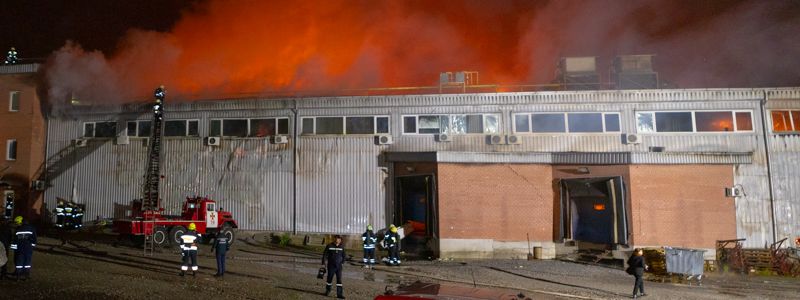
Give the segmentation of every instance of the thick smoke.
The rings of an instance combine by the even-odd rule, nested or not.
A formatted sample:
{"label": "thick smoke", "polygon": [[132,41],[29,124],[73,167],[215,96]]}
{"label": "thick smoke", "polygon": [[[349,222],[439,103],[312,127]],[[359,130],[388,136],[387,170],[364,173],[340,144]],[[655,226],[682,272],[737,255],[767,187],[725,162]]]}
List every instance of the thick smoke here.
{"label": "thick smoke", "polygon": [[167,33],[133,30],[122,38],[114,54],[84,51],[76,42],[69,42],[51,56],[47,72],[51,99],[59,103],[73,96],[89,102],[124,102],[145,99],[156,85],[166,84],[172,97],[187,99],[298,91],[337,91],[360,88],[435,85],[439,71],[479,70],[482,83],[511,84],[549,83],[559,56],[599,56],[599,69],[604,76],[611,57],[622,54],[656,54],[656,64],[662,78],[679,87],[725,87],[798,85],[799,50],[797,5],[770,1],[694,4],[689,12],[683,4],[667,0],[635,1],[328,1],[235,1],[210,0],[192,8]]}

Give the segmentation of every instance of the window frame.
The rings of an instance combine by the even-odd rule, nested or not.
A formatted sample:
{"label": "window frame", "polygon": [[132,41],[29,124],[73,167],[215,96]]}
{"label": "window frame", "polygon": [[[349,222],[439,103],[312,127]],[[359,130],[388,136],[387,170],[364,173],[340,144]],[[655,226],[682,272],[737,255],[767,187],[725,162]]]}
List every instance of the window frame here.
{"label": "window frame", "polygon": [[[364,136],[387,135],[391,135],[391,115],[341,115],[343,116],[335,115],[315,115],[313,116],[299,116],[299,122],[300,127],[298,131],[299,135],[304,136]],[[317,124],[317,118],[342,118],[342,134],[318,134],[316,126]],[[372,133],[347,133],[347,118],[363,118],[365,117],[372,117],[373,120]],[[387,127],[388,132],[378,133],[378,118],[386,118],[388,126]],[[303,124],[305,119],[310,119],[312,128],[310,133],[305,133],[304,131],[306,126]]]}
{"label": "window frame", "polygon": [[[401,134],[404,135],[414,136],[415,135],[420,136],[444,134],[453,135],[470,135],[474,136],[479,135],[484,135],[501,134],[503,131],[502,113],[489,113],[479,112],[477,113],[461,113],[439,114],[404,114],[400,116],[401,122]],[[454,116],[462,116],[466,117],[473,115],[481,115],[481,125],[484,133],[471,133],[467,132],[463,133],[452,132]],[[420,123],[419,118],[422,116],[438,116],[440,125],[438,133],[420,133]],[[486,132],[487,128],[487,116],[493,116],[497,121],[497,132]],[[413,117],[415,121],[415,132],[405,132],[406,118],[408,117]],[[441,123],[441,117],[444,116],[448,118],[448,128],[447,132],[442,132]]]}
{"label": "window frame", "polygon": [[[213,121],[219,121],[219,135],[215,135],[222,138],[252,139],[267,139],[276,136],[287,136],[291,134],[290,128],[291,126],[290,117],[263,116],[265,117],[232,118],[212,118],[208,119],[208,124],[207,128],[208,130],[207,135],[211,137],[211,125]],[[250,136],[252,129],[252,120],[264,120],[267,119],[273,119],[275,123],[275,135],[259,136]],[[224,135],[224,120],[245,120],[247,125],[246,134],[245,136],[236,136]],[[287,126],[285,135],[280,133],[281,129],[280,122],[281,118],[287,120]],[[198,137],[199,133],[199,122],[198,125]],[[188,132],[188,122],[187,124],[187,134]],[[188,119],[192,121],[196,119]]]}
{"label": "window frame", "polygon": [[[115,121],[90,121],[86,122],[83,122],[81,128],[81,138],[102,139],[111,139],[115,138],[120,133],[116,127],[119,126],[119,122]],[[113,123],[115,127],[115,132],[114,136],[104,137],[97,137],[97,123]],[[86,136],[86,125],[91,123],[93,127],[91,136]],[[127,134],[127,123],[125,123],[125,134]]]}
{"label": "window frame", "polygon": [[[149,138],[152,134],[152,121],[148,120],[131,120],[126,122],[126,129],[125,131],[127,136],[131,138]],[[141,123],[150,123],[151,131],[151,133],[146,136],[142,136],[140,135],[141,127]],[[127,130],[130,123],[134,123],[136,126],[135,135],[130,135]]]}
{"label": "window frame", "polygon": [[[162,128],[162,137],[167,138],[200,138],[200,119],[177,119],[175,120],[163,120],[162,125],[165,128]],[[166,128],[167,122],[178,122],[183,121],[185,126],[185,130],[184,135],[166,135]],[[189,122],[197,122],[197,135],[189,135]],[[137,134],[138,132],[138,123],[137,125]],[[152,125],[151,128],[152,131]]]}
{"label": "window frame", "polygon": [[[6,142],[6,156],[5,154],[6,161],[16,161],[18,157],[19,151],[18,143],[17,139],[7,139]],[[11,149],[13,144],[14,148],[13,154],[14,152],[14,156],[12,159],[11,154]]]}
{"label": "window frame", "polygon": [[[796,122],[800,122],[800,120],[795,120],[792,112],[796,112],[800,113],[800,109],[772,109],[768,110],[769,122],[770,123],[769,130],[770,133],[778,135],[783,135],[800,134],[800,130],[795,130],[800,127],[800,123],[798,126],[794,126]],[[781,131],[775,131],[774,128],[773,112],[787,112],[789,116],[789,121],[788,126],[793,130]]]}
{"label": "window frame", "polygon": [[[11,112],[19,112],[21,108],[21,91],[9,91],[9,102],[8,111]],[[14,107],[15,102],[14,101],[16,98],[16,110]]]}
{"label": "window frame", "polygon": [[[754,115],[752,110],[740,109],[733,109],[729,110],[723,109],[710,109],[708,110],[652,110],[634,111],[635,128],[637,134],[654,135],[668,135],[697,134],[709,134],[713,135],[726,134],[746,134],[755,132],[755,124],[753,120]],[[731,114],[733,125],[733,130],[729,131],[697,131],[697,120],[696,113],[698,112],[707,112],[711,113],[716,112],[726,112]],[[680,132],[659,132],[657,126],[656,113],[688,113],[691,115],[692,127],[692,131]],[[652,132],[642,131],[639,130],[638,121],[638,116],[641,114],[652,114],[653,130]],[[736,118],[736,113],[749,113],[752,127],[750,130],[739,130]]]}
{"label": "window frame", "polygon": [[[604,112],[580,111],[556,111],[552,112],[544,111],[539,111],[535,112],[517,112],[511,114],[512,122],[512,134],[535,135],[601,135],[620,134],[622,131],[622,117],[621,112],[614,111]],[[569,114],[600,114],[602,130],[602,132],[571,132],[569,129]],[[545,114],[549,115],[558,114],[562,114],[564,118],[564,132],[533,132],[533,115],[538,114]],[[606,124],[606,115],[617,115],[619,122],[619,131],[608,131]],[[527,116],[528,131],[517,131],[516,117],[522,115]]]}

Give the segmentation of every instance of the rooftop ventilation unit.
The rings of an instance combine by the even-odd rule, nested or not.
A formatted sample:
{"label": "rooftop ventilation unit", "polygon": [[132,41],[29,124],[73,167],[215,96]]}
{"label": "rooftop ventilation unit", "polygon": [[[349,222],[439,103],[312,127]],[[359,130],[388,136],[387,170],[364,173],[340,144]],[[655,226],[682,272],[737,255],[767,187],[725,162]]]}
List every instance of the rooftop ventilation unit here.
{"label": "rooftop ventilation unit", "polygon": [[612,72],[612,76],[616,89],[657,89],[659,86],[658,73],[654,71],[653,64],[653,59],[654,55],[624,55],[615,57]]}
{"label": "rooftop ventilation unit", "polygon": [[596,66],[596,57],[562,57],[559,63],[555,82],[561,84],[568,90],[596,90],[600,88],[600,80]]}
{"label": "rooftop ventilation unit", "polygon": [[375,136],[375,143],[379,145],[386,145],[391,144],[393,143],[393,139],[392,136],[388,135],[379,135]]}

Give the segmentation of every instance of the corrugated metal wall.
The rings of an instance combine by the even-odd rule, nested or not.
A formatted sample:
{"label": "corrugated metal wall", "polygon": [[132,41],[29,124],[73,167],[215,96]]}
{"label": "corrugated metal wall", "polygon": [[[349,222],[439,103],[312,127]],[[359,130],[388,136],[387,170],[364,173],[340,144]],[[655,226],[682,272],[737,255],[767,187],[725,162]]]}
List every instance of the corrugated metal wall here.
{"label": "corrugated metal wall", "polygon": [[[800,99],[800,89],[728,89],[722,90],[678,90],[600,91],[350,97],[329,97],[275,100],[244,99],[176,104],[167,107],[167,119],[200,119],[200,135],[206,137],[209,118],[292,117],[294,107],[298,116],[390,115],[394,144],[376,146],[372,136],[302,136],[282,145],[269,144],[265,139],[245,139],[225,138],[220,148],[204,146],[199,138],[165,138],[163,198],[168,211],[177,212],[183,197],[199,193],[219,200],[224,208],[232,211],[245,229],[354,233],[360,232],[367,223],[382,225],[390,220],[392,191],[391,166],[381,155],[385,152],[441,152],[440,158],[481,160],[485,153],[517,153],[512,157],[502,157],[501,161],[538,161],[548,158],[541,153],[556,152],[630,152],[632,163],[740,163],[734,166],[735,182],[744,186],[747,196],[736,199],[739,237],[748,238],[748,246],[761,246],[772,239],[770,204],[759,104],[765,95],[786,99]],[[130,145],[114,145],[111,141],[93,140],[88,146],[69,153],[64,160],[75,162],[51,182],[54,186],[46,191],[47,206],[53,208],[55,196],[70,196],[74,187],[79,199],[88,204],[87,216],[119,216],[133,198],[139,197],[146,149],[139,140],[133,139]],[[405,114],[492,113],[501,114],[503,134],[510,134],[510,121],[514,113],[547,112],[600,111],[621,113],[621,132],[602,134],[521,134],[521,145],[489,145],[485,135],[455,135],[452,142],[436,142],[434,135],[402,135],[402,119]],[[642,144],[628,145],[621,143],[620,133],[636,133],[635,115],[637,111],[668,110],[721,110],[752,110],[756,132],[712,134],[641,134]],[[788,135],[771,139],[773,150],[785,144],[783,152],[773,154],[772,161],[776,190],[775,207],[779,233],[798,232],[793,213],[800,201],[800,188],[796,168],[800,143]],[[71,116],[51,119],[48,141],[48,157],[56,154],[81,134],[81,120],[149,119],[149,113],[135,113],[142,105],[121,106],[81,108],[60,111]],[[647,152],[650,146],[665,147],[668,155]],[[779,107],[797,107],[798,100],[775,102]],[[703,156],[696,153],[738,153],[732,156]],[[295,141],[297,145],[297,162],[293,166]],[[294,166],[297,182],[294,188]]]}

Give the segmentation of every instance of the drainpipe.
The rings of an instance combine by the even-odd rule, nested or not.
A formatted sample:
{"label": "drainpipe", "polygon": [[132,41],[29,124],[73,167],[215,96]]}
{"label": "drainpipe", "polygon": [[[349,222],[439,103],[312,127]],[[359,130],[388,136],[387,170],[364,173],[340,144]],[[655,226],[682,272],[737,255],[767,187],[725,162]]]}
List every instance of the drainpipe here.
{"label": "drainpipe", "polygon": [[298,128],[298,118],[297,99],[292,100],[294,106],[291,110],[293,114],[293,121],[292,144],[293,152],[292,161],[293,165],[292,169],[293,185],[293,193],[292,198],[293,202],[292,223],[292,231],[293,235],[297,235],[296,217],[297,219],[297,160]]}
{"label": "drainpipe", "polygon": [[765,155],[768,185],[769,187],[770,213],[773,242],[777,242],[777,231],[775,218],[774,201],[774,186],[772,180],[770,157],[770,147],[768,139],[768,128],[765,106],[768,100],[768,94],[765,89],[763,92],[763,98],[760,102],[760,107],[762,126],[762,132],[765,149]]}

